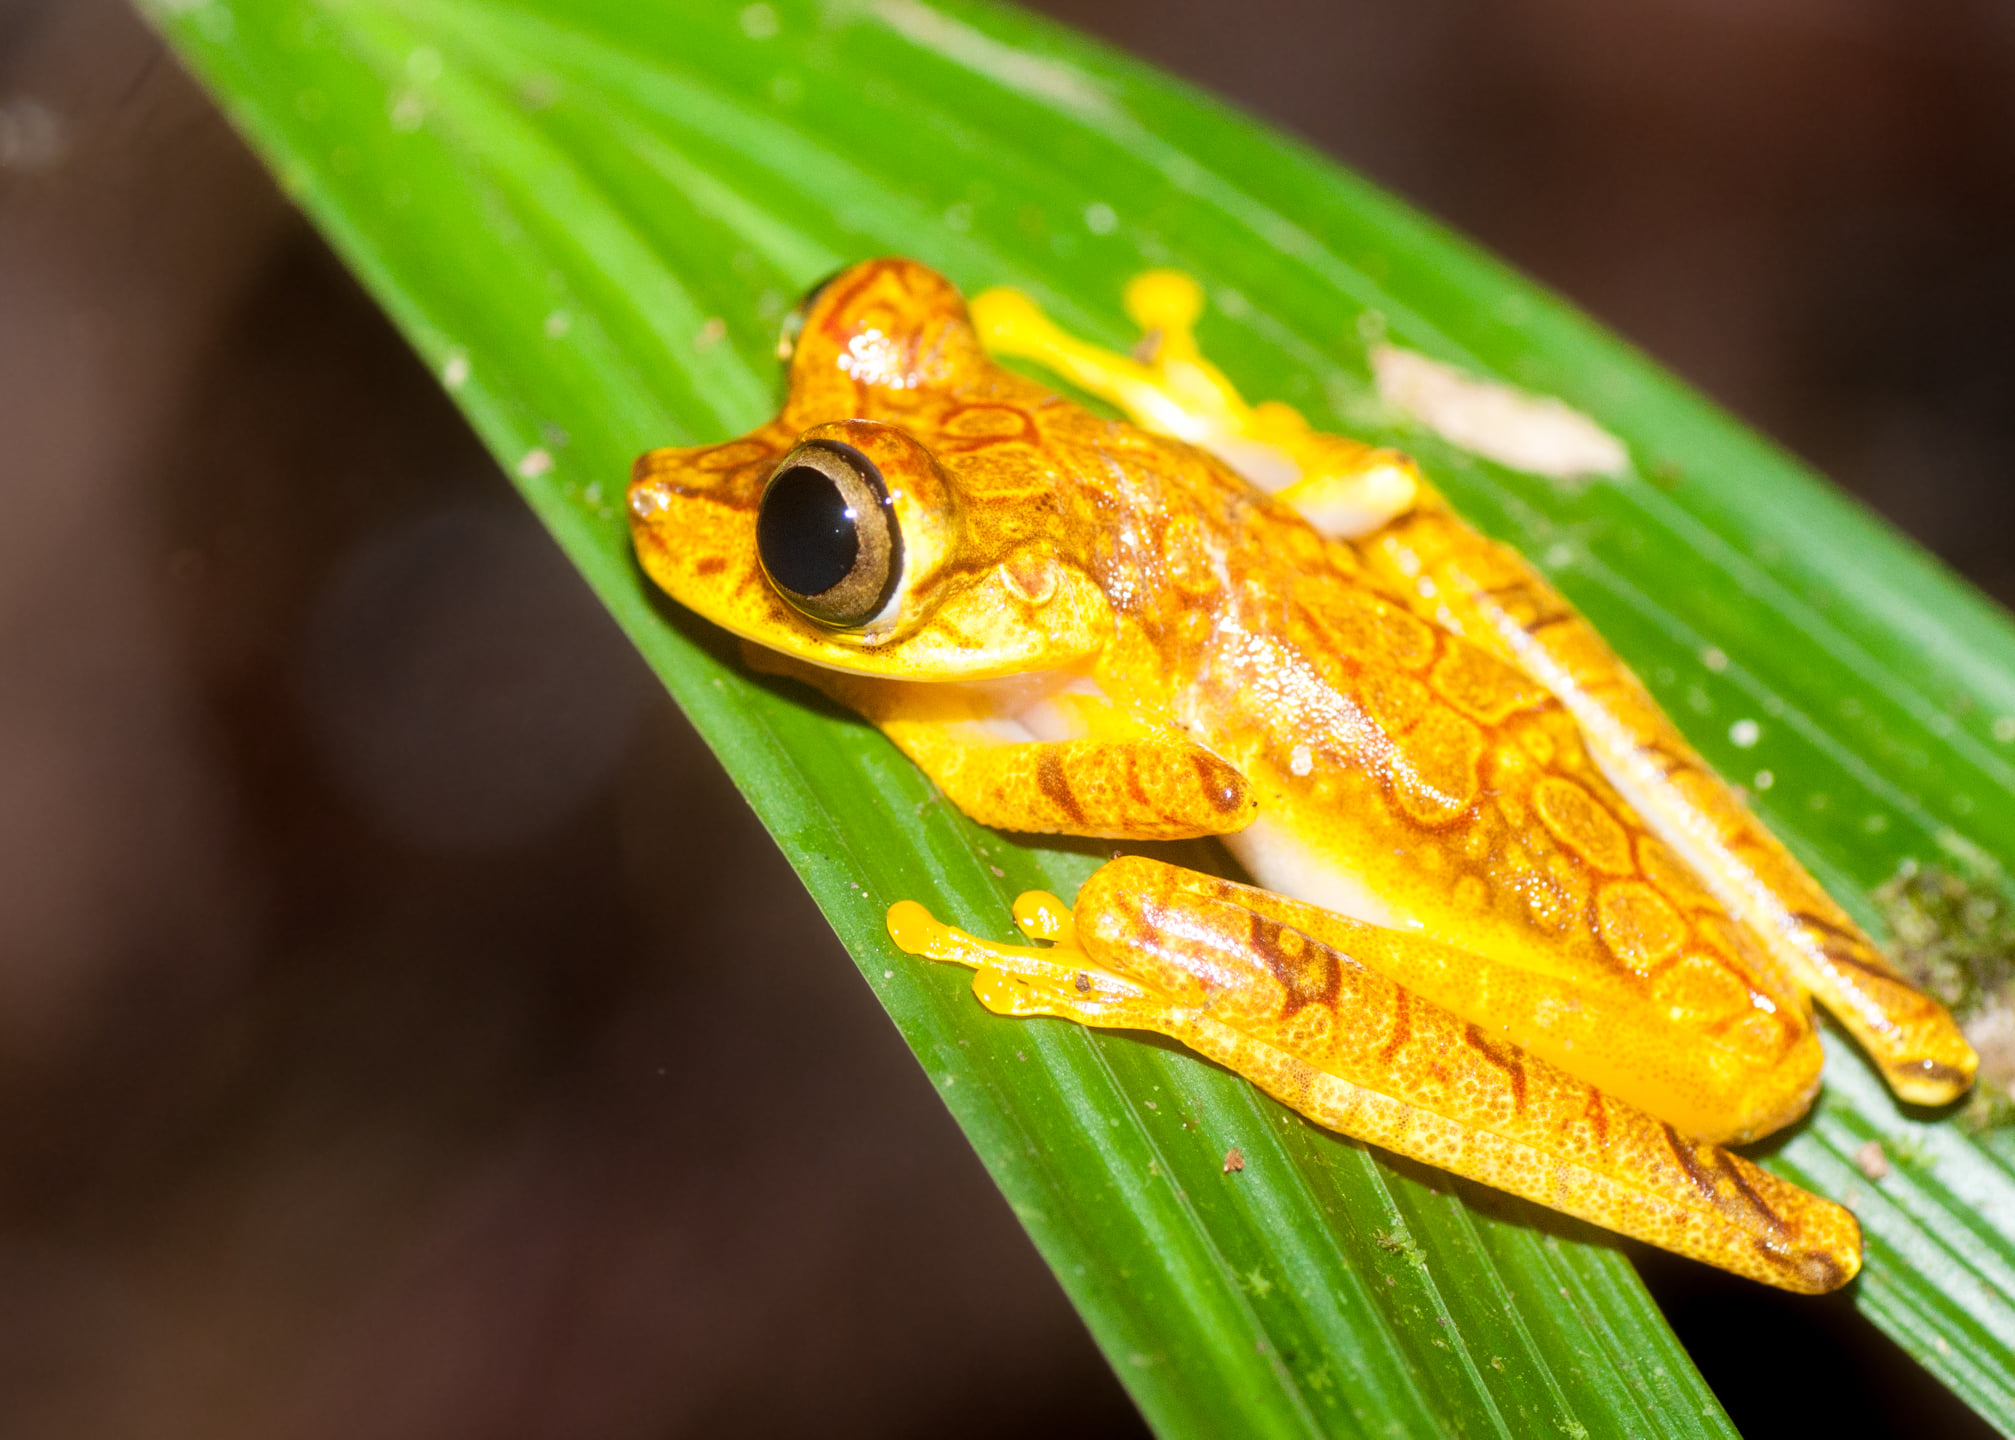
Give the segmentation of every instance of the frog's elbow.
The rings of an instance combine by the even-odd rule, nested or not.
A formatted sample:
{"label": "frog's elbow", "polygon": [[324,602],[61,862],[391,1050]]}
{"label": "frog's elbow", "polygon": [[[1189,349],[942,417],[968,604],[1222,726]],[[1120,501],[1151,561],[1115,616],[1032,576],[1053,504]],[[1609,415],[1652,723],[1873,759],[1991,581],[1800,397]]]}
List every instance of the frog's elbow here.
{"label": "frog's elbow", "polygon": [[1192,757],[1197,774],[1197,795],[1222,823],[1221,828],[1214,828],[1213,833],[1226,834],[1245,829],[1259,817],[1259,800],[1243,774],[1237,768],[1209,753],[1200,751]]}

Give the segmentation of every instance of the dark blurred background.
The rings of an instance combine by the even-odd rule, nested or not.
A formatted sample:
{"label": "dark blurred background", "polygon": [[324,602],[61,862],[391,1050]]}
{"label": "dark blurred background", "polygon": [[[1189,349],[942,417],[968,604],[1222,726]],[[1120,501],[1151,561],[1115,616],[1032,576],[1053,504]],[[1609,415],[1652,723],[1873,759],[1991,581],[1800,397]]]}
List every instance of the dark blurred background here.
{"label": "dark blurred background", "polygon": [[[1139,1422],[906,1051],[760,828],[540,533],[422,368],[143,26],[117,0],[0,0],[0,1121],[0,1430],[11,1436],[1135,1435]],[[1041,7],[1210,86],[1310,139],[1548,282],[1891,517],[2005,603],[2014,599],[2015,19],[1984,0],[1704,0],[1325,3],[1321,0],[1050,0]],[[1789,1301],[1675,1261],[1651,1275],[1711,1380],[1749,1433],[1985,1434],[1841,1302]]]}

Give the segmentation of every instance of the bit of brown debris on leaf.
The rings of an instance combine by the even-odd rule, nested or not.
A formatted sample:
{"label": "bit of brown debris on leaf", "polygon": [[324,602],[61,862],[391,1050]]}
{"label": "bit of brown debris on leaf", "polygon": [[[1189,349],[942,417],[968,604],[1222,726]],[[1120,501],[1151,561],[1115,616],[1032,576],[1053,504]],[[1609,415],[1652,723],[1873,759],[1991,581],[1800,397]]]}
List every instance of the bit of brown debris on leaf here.
{"label": "bit of brown debris on leaf", "polygon": [[1855,1163],[1865,1177],[1872,1181],[1880,1181],[1891,1173],[1891,1166],[1880,1140],[1870,1140],[1856,1151],[1854,1158]]}
{"label": "bit of brown debris on leaf", "polygon": [[1238,1171],[1243,1171],[1246,1163],[1242,1152],[1236,1147],[1232,1147],[1226,1154],[1223,1164],[1223,1173],[1228,1174]]}

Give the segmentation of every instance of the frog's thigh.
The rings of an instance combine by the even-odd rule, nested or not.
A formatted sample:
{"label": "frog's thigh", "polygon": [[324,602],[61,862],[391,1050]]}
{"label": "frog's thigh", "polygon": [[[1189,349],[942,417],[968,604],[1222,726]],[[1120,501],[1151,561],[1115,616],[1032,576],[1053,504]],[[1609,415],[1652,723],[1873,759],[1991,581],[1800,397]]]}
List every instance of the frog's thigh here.
{"label": "frog's thigh", "polygon": [[1360,548],[1372,570],[1402,594],[1420,617],[1444,624],[1530,675],[1563,702],[1603,771],[1667,844],[1701,874],[1772,955],[1797,991],[1814,994],[1870,1053],[1899,1097],[1920,1104],[1944,1104],[1966,1091],[1978,1059],[1944,1007],[1912,987],[1693,749],[1618,655],[1543,575],[1514,550],[1479,534],[1428,490],[1422,504]]}
{"label": "frog's thigh", "polygon": [[1156,862],[1129,857],[1102,867],[1080,891],[1067,943],[1047,951],[993,946],[941,927],[935,944],[920,907],[898,907],[909,919],[906,934],[892,911],[890,926],[906,949],[979,967],[975,990],[997,1012],[1057,1015],[1091,1025],[1162,1032],[1232,1069],[1327,1128],[1458,1173],[1654,1244],[1789,1289],[1813,1292],[1835,1289],[1859,1269],[1859,1231],[1851,1215],[1713,1145],[1686,1139],[1669,1126],[1439,1008],[1333,949],[1254,910],[1197,900],[1218,882]]}
{"label": "frog's thigh", "polygon": [[1513,1042],[1692,1135],[1733,1143],[1770,1133],[1804,1113],[1817,1090],[1824,1057],[1816,1036],[1799,1011],[1759,1011],[1730,1024],[1723,985],[1706,982],[1698,1013],[1689,1013],[1683,980],[1654,996],[1621,977],[1593,975],[1576,979],[1529,969],[1405,932],[1376,926],[1261,889],[1196,876],[1190,883],[1196,904],[1237,907],[1321,942],[1450,1011],[1478,1022],[1488,1036]]}

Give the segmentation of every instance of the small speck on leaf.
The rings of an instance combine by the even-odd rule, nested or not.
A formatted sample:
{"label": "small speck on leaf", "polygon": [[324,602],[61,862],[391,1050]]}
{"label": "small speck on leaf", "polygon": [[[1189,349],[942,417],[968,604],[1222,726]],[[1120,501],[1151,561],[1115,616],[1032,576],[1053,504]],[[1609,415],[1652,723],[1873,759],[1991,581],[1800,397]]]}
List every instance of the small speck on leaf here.
{"label": "small speck on leaf", "polygon": [[1227,1174],[1242,1171],[1246,1168],[1245,1158],[1238,1147],[1231,1147],[1224,1157],[1222,1173]]}
{"label": "small speck on leaf", "polygon": [[1888,1176],[1892,1168],[1880,1140],[1870,1140],[1855,1152],[1854,1161],[1862,1174],[1872,1181],[1878,1181]]}
{"label": "small speck on leaf", "polygon": [[395,131],[409,133],[418,129],[424,122],[426,111],[425,100],[417,93],[409,90],[399,94],[392,103],[389,114],[390,124]]}

